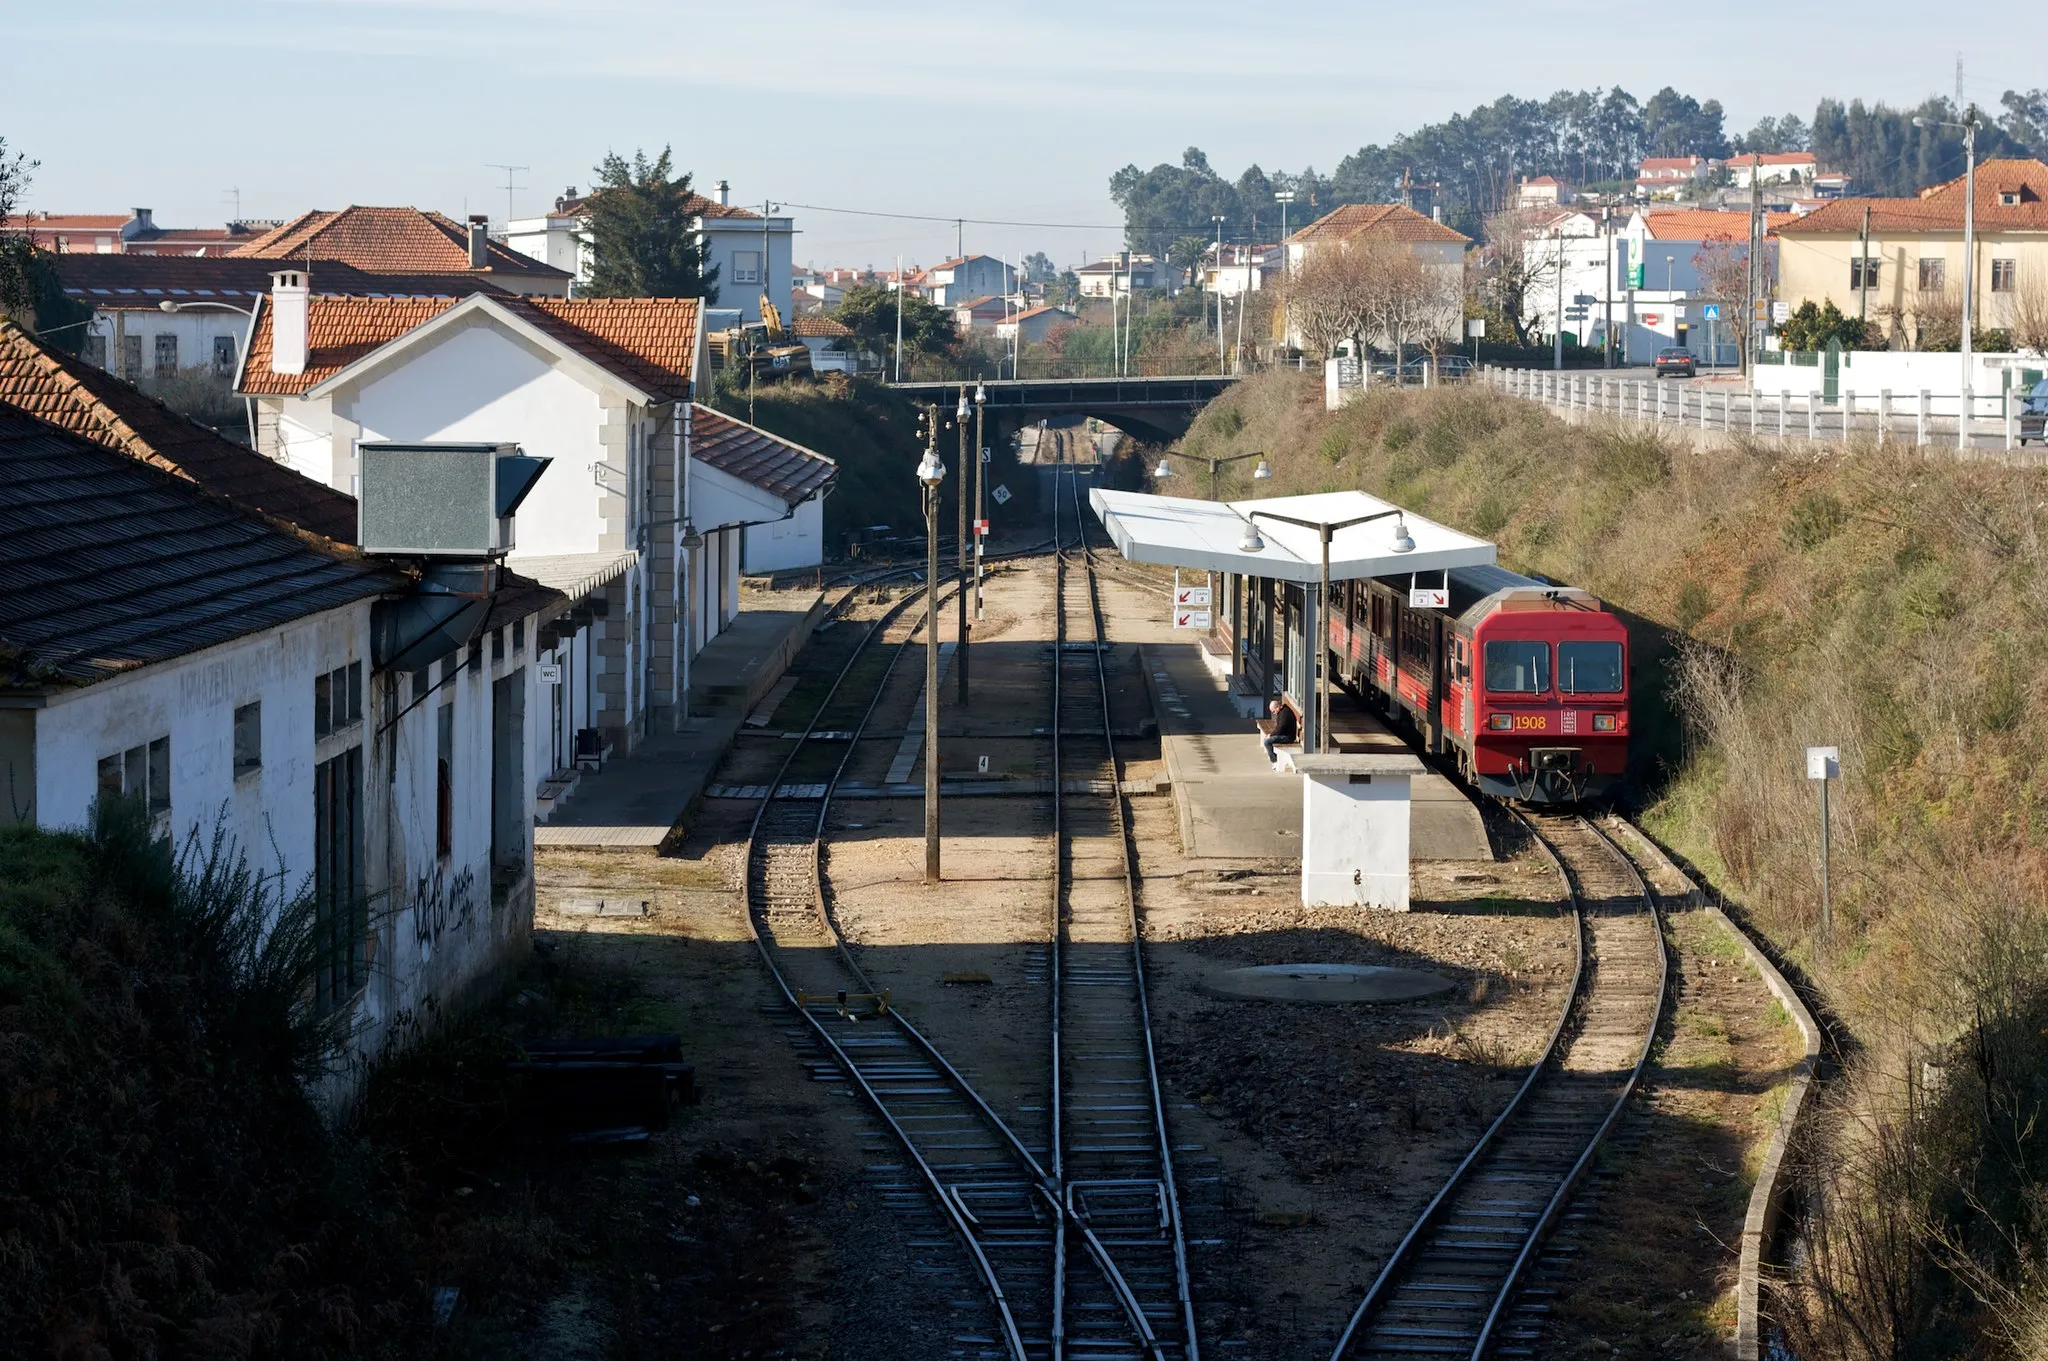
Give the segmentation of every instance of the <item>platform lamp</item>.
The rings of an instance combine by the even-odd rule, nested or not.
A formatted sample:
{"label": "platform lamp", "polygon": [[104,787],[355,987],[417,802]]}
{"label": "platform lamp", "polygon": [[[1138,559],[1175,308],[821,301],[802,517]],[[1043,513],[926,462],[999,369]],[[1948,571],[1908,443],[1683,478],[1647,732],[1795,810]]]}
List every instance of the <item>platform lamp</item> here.
{"label": "platform lamp", "polygon": [[[1256,458],[1260,460],[1253,471],[1252,478],[1262,481],[1270,479],[1273,474],[1262,450],[1246,453],[1208,458],[1209,472],[1208,492],[1210,501],[1216,499],[1217,483],[1221,465]],[[1162,454],[1151,475],[1156,481],[1165,481],[1176,476],[1166,454]]]}
{"label": "platform lamp", "polygon": [[984,438],[984,406],[986,399],[985,387],[978,379],[974,395],[975,411],[974,445],[977,455],[974,467],[974,545],[972,559],[974,571],[974,618],[977,623],[982,619],[982,566],[986,520],[984,489],[984,470],[989,458],[989,451]]}
{"label": "platform lamp", "polygon": [[938,512],[944,468],[936,453],[937,408],[929,408],[926,415],[927,444],[915,474],[922,490],[928,543],[926,587],[926,636],[925,795],[924,816],[926,845],[925,882],[938,883],[941,876],[940,844],[939,660],[937,608],[939,565]]}
{"label": "platform lamp", "polygon": [[1327,623],[1330,549],[1335,532],[1380,519],[1394,518],[1393,535],[1389,548],[1395,553],[1411,553],[1416,545],[1406,526],[1403,509],[1395,508],[1335,522],[1312,521],[1260,510],[1250,511],[1247,519],[1254,520],[1261,518],[1317,531],[1320,539],[1321,555],[1317,617],[1317,634],[1320,645],[1313,650],[1316,715],[1316,753],[1327,753],[1327,732],[1329,712],[1329,690],[1327,670]]}
{"label": "platform lamp", "polygon": [[970,639],[968,573],[969,513],[968,503],[969,411],[967,388],[962,383],[954,416],[957,429],[960,479],[956,490],[958,537],[956,546],[958,570],[957,701],[963,709],[969,705],[969,647]]}

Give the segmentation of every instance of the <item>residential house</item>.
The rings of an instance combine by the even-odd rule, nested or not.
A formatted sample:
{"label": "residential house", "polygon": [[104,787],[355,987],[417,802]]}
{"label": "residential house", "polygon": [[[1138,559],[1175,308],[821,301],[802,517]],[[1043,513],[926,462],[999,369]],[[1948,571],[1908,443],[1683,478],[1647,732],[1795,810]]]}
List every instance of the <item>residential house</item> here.
{"label": "residential house", "polygon": [[992,296],[999,298],[1017,293],[1018,275],[1015,267],[987,255],[972,254],[947,260],[923,270],[918,290],[940,307],[955,307],[970,300]]}
{"label": "residential house", "polygon": [[[1868,317],[1919,349],[1921,330],[1932,325],[1953,334],[1959,326],[1964,270],[1965,179],[1959,178],[1925,190],[1916,198],[1843,198],[1828,202],[1778,229],[1781,245],[1779,297],[1795,308],[1806,301],[1833,302],[1847,315]],[[2023,309],[2048,310],[2048,164],[2033,159],[1997,158],[1978,164],[1974,183],[1974,325],[1986,329],[2012,327]]]}
{"label": "residential house", "polygon": [[156,225],[150,208],[134,208],[129,215],[60,214],[33,212],[17,215],[0,222],[0,235],[29,235],[45,250],[74,254],[119,254],[209,257],[224,255],[251,241],[275,223],[231,222],[220,228],[167,228]]}
{"label": "residential house", "polygon": [[1812,152],[1786,152],[1782,153],[1755,153],[1733,156],[1726,161],[1730,185],[1748,191],[1753,181],[1763,184],[1813,184],[1817,176],[1817,160]]}
{"label": "residential house", "polygon": [[1642,198],[1675,199],[1695,196],[1711,174],[1715,163],[1696,154],[1680,157],[1654,157],[1644,159],[1639,165],[1635,183],[1636,196]]}
{"label": "residential house", "polygon": [[990,331],[1013,316],[1018,309],[1012,299],[995,295],[984,295],[965,299],[951,306],[957,330],[963,335],[976,331]]}
{"label": "residential house", "polygon": [[791,319],[791,333],[810,351],[812,372],[839,372],[854,373],[860,370],[861,355],[852,330],[841,322],[814,312],[800,313]]}
{"label": "residential house", "polygon": [[339,263],[368,273],[402,275],[465,275],[483,280],[514,294],[565,297],[574,275],[489,239],[488,218],[473,214],[465,225],[437,213],[412,208],[352,206],[338,211],[312,210],[286,222],[232,251],[231,258],[296,264]]}
{"label": "residential house", "polygon": [[[1425,328],[1447,338],[1458,333],[1463,312],[1465,253],[1471,239],[1435,220],[1400,204],[1351,204],[1343,205],[1291,234],[1285,242],[1285,267],[1290,276],[1318,252],[1388,245],[1409,252],[1425,267],[1440,297],[1436,318]],[[1287,336],[1289,346],[1299,348],[1303,340],[1297,332]],[[1408,341],[1420,341],[1424,335],[1402,337]],[[1372,340],[1392,344],[1391,336]]]}
{"label": "residential house", "polygon": [[[156,256],[133,254],[58,254],[51,261],[65,295],[94,309],[78,349],[88,361],[152,391],[179,374],[203,376],[226,392],[238,367],[257,300],[268,290],[274,266],[262,260],[221,257]],[[503,292],[485,276],[466,272],[412,275],[373,274],[336,262],[323,262],[313,280],[322,293],[358,296],[462,297],[474,292]]]}
{"label": "residential house", "polygon": [[1171,288],[1176,284],[1169,267],[1150,255],[1122,251],[1106,259],[1081,265],[1075,271],[1083,298],[1104,298],[1127,295],[1134,289]]}
{"label": "residential house", "polygon": [[[1749,212],[1649,208],[1633,214],[1623,230],[1615,264],[1618,275],[1617,331],[1622,333],[1625,362],[1650,362],[1659,348],[1677,346],[1700,350],[1711,362],[1734,363],[1740,333],[1750,229]],[[1758,248],[1766,281],[1775,275],[1779,251],[1775,232],[1797,219],[1791,212],[1766,212],[1762,216],[1763,239]]]}
{"label": "residential house", "polygon": [[1054,306],[1038,306],[1025,311],[998,325],[995,330],[998,338],[1007,341],[1020,339],[1023,344],[1041,344],[1050,333],[1062,326],[1078,322],[1077,314],[1065,308]]}
{"label": "residential house", "polygon": [[[761,300],[790,298],[792,289],[794,227],[791,216],[761,213],[732,203],[729,182],[721,180],[715,185],[715,198],[693,193],[682,206],[705,249],[707,267],[716,270],[714,303],[740,311],[742,322],[761,322]],[[511,220],[507,225],[505,246],[531,255],[568,274],[576,283],[588,283],[595,260],[589,229],[589,195],[578,195],[572,185],[544,216]]]}
{"label": "residential house", "polygon": [[[516,440],[528,453],[554,460],[526,507],[510,565],[573,597],[581,628],[561,665],[574,693],[563,714],[576,750],[629,751],[658,726],[680,721],[690,659],[737,616],[741,563],[823,560],[822,498],[837,468],[818,453],[763,435],[806,474],[798,476],[727,432],[726,419],[693,401],[707,376],[700,300],[520,298],[478,293],[464,299],[331,297],[312,292],[302,271],[280,271],[259,309],[236,389],[253,403],[258,449],[337,488],[353,490],[360,475],[359,445],[373,441]],[[698,448],[699,426],[721,437]]]}
{"label": "residential house", "polygon": [[1234,299],[1248,292],[1260,291],[1278,282],[1282,269],[1282,249],[1279,244],[1253,245],[1223,244],[1219,261],[1218,249],[1213,243],[1205,253],[1201,268],[1203,290]]}
{"label": "residential house", "polygon": [[[240,500],[242,468],[225,464],[175,471],[0,404],[0,657],[0,822],[83,828],[107,799],[131,799],[160,837],[203,855],[216,843],[246,860],[274,904],[310,896],[322,955],[311,1002],[343,1017],[341,1067],[322,1094],[343,1101],[356,1092],[368,1063],[426,1015],[455,1012],[527,954],[533,914],[531,756],[525,715],[533,695],[535,620],[561,597],[477,566],[485,592],[441,613],[443,642],[425,646],[415,624],[448,598],[422,596],[415,572],[323,539]],[[274,465],[251,491],[262,501],[276,496]]]}
{"label": "residential house", "polygon": [[1572,195],[1562,182],[1552,176],[1544,175],[1533,179],[1527,178],[1522,179],[1517,189],[1517,206],[1524,209],[1556,208],[1571,201]]}

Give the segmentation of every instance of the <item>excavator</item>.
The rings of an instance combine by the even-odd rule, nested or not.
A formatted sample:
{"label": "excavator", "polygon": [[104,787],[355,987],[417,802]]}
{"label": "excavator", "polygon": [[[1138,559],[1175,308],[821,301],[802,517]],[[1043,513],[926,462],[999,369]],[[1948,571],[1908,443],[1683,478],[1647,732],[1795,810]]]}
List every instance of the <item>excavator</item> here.
{"label": "excavator", "polygon": [[751,359],[754,382],[767,382],[798,374],[810,374],[811,367],[810,350],[785,327],[780,311],[765,293],[760,298],[761,322],[748,323],[706,336],[714,369],[740,369]]}

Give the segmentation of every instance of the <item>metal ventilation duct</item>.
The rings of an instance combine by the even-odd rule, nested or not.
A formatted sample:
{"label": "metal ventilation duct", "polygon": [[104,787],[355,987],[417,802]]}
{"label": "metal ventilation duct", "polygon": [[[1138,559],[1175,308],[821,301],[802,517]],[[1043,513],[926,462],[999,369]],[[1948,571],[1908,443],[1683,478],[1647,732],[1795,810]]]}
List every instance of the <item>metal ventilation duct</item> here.
{"label": "metal ventilation duct", "polygon": [[419,670],[461,648],[477,636],[488,614],[496,583],[497,567],[488,563],[441,563],[427,568],[413,594],[394,600],[377,601],[372,608],[372,664],[374,670]]}

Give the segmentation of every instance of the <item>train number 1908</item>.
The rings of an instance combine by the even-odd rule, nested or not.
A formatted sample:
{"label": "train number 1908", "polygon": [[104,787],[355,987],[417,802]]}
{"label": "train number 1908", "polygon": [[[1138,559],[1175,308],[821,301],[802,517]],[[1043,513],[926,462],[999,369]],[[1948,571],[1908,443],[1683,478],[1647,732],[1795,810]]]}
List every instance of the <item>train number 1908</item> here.
{"label": "train number 1908", "polygon": [[1543,731],[1547,730],[1547,715],[1541,714],[1517,714],[1514,720],[1515,730],[1522,730]]}

